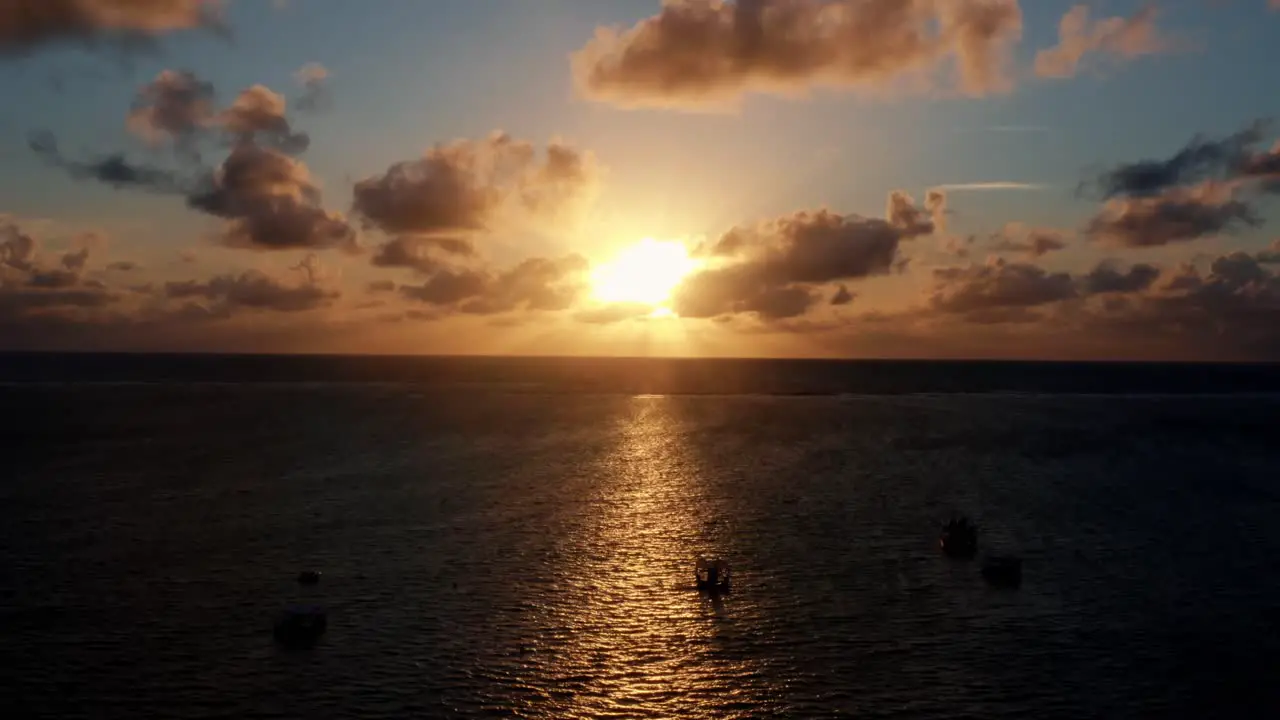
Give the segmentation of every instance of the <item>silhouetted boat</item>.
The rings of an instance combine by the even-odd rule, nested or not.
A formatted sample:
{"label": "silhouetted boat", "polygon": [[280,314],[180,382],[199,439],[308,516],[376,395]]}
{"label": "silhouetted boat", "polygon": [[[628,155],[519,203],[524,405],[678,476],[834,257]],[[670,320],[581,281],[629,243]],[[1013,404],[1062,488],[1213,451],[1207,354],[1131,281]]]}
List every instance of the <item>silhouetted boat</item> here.
{"label": "silhouetted boat", "polygon": [[972,558],[977,553],[977,526],[973,524],[964,516],[953,518],[944,526],[940,539],[940,545],[944,553],[953,558]]}
{"label": "silhouetted boat", "polygon": [[716,558],[699,558],[695,570],[696,584],[699,590],[703,590],[711,592],[729,592],[731,580],[731,569],[727,561]]}
{"label": "silhouetted boat", "polygon": [[991,584],[1006,587],[1016,587],[1020,585],[1022,577],[1022,562],[1020,558],[1005,556],[993,556],[985,559],[981,571],[984,578]]}

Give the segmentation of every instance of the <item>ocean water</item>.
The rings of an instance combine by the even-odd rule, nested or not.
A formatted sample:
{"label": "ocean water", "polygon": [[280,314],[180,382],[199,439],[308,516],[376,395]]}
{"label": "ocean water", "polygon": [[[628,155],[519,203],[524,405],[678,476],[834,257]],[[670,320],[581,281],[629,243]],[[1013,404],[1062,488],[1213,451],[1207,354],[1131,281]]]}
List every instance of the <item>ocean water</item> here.
{"label": "ocean water", "polygon": [[[32,357],[0,359],[0,403],[7,419],[0,446],[0,704],[6,718],[445,717],[627,718],[702,717],[1038,718],[1273,717],[1280,711],[1280,398],[1275,368],[649,362]],[[958,510],[980,523],[982,551],[1023,556],[1025,580],[1017,591],[989,587],[973,562],[948,561],[936,548],[939,523]],[[274,645],[270,627],[281,607],[296,601],[319,602],[329,609],[329,630],[315,649],[291,652]],[[720,554],[733,562],[735,586],[729,595],[712,599],[693,588],[692,567],[699,554]],[[302,568],[324,572],[318,587],[301,589],[293,579]]]}

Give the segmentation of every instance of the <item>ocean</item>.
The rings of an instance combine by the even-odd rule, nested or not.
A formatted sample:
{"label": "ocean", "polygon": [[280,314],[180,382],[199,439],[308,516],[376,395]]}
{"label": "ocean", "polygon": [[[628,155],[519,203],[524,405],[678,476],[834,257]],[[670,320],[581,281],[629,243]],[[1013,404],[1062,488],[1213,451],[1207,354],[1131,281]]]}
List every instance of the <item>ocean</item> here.
{"label": "ocean", "polygon": [[[0,355],[0,454],[0,704],[6,718],[328,718],[487,717],[574,718],[1260,718],[1280,714],[1280,368],[1272,366],[562,359]],[[271,627],[281,608],[298,601],[326,606],[329,627],[315,648],[294,651],[275,644]],[[981,526],[979,560],[950,560],[938,551],[939,524],[959,511]],[[695,589],[692,570],[699,555],[721,555],[734,565],[733,591],[715,598]],[[978,572],[982,554],[1023,557],[1022,587],[994,588]],[[323,573],[312,588],[294,581],[301,569]]]}

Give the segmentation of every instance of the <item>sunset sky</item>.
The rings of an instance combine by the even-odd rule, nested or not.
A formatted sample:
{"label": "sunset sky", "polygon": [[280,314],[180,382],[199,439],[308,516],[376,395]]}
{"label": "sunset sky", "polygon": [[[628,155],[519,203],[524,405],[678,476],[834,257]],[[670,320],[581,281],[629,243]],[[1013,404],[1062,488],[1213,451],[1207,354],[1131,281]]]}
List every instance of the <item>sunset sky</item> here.
{"label": "sunset sky", "polygon": [[1107,0],[1084,4],[1044,0],[512,0],[0,0],[0,303],[0,349],[383,353],[1280,360],[1280,142],[1280,97],[1269,82],[1280,64],[1280,3],[1275,0]]}

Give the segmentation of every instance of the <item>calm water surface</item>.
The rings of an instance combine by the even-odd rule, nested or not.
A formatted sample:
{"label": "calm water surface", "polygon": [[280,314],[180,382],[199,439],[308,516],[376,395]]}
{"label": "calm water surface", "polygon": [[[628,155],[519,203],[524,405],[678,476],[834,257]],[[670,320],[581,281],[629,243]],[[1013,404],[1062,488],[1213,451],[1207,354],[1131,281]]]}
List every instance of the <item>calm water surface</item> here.
{"label": "calm water surface", "polygon": [[[397,384],[185,384],[5,385],[0,398],[20,427],[6,431],[0,505],[0,702],[22,717],[904,717],[1266,717],[1280,711],[1280,489],[1275,396],[1143,397],[1066,395],[656,396],[421,391]],[[971,513],[984,529],[983,548],[1025,557],[1025,583],[1017,592],[988,588],[972,563],[946,561],[936,551],[936,525],[954,510]],[[309,653],[274,647],[269,628],[280,606],[302,598],[330,607],[330,631]],[[735,591],[715,601],[692,589],[692,566],[699,553],[723,554],[735,563]],[[292,579],[304,567],[323,570],[320,586],[303,590]]]}

